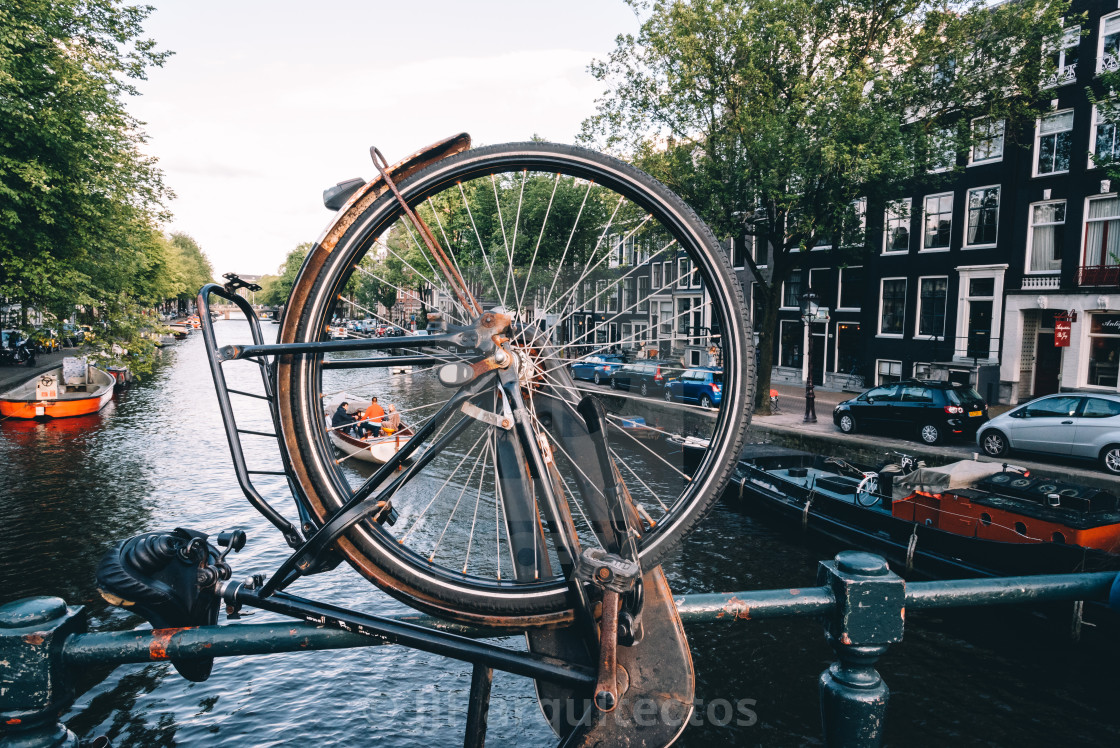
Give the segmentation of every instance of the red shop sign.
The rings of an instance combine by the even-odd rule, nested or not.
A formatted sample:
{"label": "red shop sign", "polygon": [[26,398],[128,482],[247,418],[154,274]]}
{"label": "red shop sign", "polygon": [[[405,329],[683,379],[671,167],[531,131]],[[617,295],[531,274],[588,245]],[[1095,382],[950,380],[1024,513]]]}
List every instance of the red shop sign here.
{"label": "red shop sign", "polygon": [[1054,345],[1057,347],[1067,347],[1070,345],[1071,331],[1071,322],[1067,320],[1059,320],[1054,321]]}

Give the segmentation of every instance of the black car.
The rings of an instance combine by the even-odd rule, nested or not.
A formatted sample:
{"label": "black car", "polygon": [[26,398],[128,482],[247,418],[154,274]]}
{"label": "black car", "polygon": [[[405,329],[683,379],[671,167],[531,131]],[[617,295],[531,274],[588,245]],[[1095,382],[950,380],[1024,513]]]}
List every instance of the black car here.
{"label": "black car", "polygon": [[650,359],[623,365],[611,374],[610,385],[612,389],[620,389],[637,390],[644,396],[662,392],[668,381],[682,375],[685,370],[678,361]]}
{"label": "black car", "polygon": [[874,388],[853,399],[840,403],[835,409],[833,415],[834,424],[844,433],[858,431],[896,431],[918,439],[927,444],[935,444],[951,435],[972,438],[980,426],[988,420],[988,406],[974,389],[962,384],[944,381],[920,380],[904,380]]}

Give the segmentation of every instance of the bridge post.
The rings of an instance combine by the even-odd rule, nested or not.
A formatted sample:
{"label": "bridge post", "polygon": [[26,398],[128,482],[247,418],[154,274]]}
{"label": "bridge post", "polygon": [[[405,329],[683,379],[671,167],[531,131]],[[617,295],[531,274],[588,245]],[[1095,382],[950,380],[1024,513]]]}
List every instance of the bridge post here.
{"label": "bridge post", "polygon": [[59,721],[60,714],[74,701],[74,691],[62,657],[62,644],[70,634],[83,632],[87,624],[82,607],[69,608],[63,600],[55,597],[32,597],[0,606],[0,681],[4,686],[0,691],[0,748],[77,748],[79,739]]}
{"label": "bridge post", "polygon": [[905,603],[905,581],[891,571],[883,558],[869,553],[846,551],[838,554],[834,561],[820,562],[817,581],[831,588],[837,604],[825,620],[826,635],[837,656],[837,661],[821,674],[819,684],[823,733],[826,745],[832,747],[876,747],[882,744],[889,689],[873,666],[890,645],[902,641]]}

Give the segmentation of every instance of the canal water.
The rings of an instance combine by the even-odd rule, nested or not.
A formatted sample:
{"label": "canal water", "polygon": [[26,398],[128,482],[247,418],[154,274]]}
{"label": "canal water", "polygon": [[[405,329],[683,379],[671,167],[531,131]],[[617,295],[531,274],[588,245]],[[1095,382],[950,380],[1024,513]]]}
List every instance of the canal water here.
{"label": "canal water", "polygon": [[[97,416],[42,423],[0,422],[0,517],[0,603],[31,595],[55,595],[88,608],[93,630],[127,629],[141,621],[100,601],[93,574],[100,556],[116,541],[144,531],[185,526],[211,532],[238,526],[248,530],[249,544],[232,559],[236,576],[275,569],[288,550],[277,533],[246,504],[234,477],[199,334],[166,351],[154,377],[127,390]],[[207,683],[188,683],[166,664],[134,665],[81,674],[91,686],[63,719],[82,738],[108,735],[115,746],[350,746],[375,744],[395,748],[460,745],[469,690],[470,666],[404,648],[370,648],[218,660]],[[878,668],[891,689],[886,743],[906,746],[1115,745],[1120,718],[1120,652],[1114,633],[1089,629],[1077,644],[1062,637],[1063,626],[1023,610],[909,614],[904,641],[885,654]],[[808,745],[819,744],[817,678],[833,659],[817,621],[798,620],[691,625],[688,630],[698,679],[696,715],[679,746]],[[817,561],[841,550],[771,524],[724,500],[665,565],[671,586],[679,594],[813,585]],[[553,743],[527,680],[496,672],[488,745],[526,747]],[[345,566],[299,582],[292,592],[373,612],[395,612],[403,608]],[[260,469],[277,468],[274,448],[262,440],[245,444]],[[259,481],[272,496],[282,496],[280,484]],[[245,622],[270,621],[270,614],[257,612]],[[248,367],[239,374],[248,382],[256,373]],[[237,322],[218,322],[220,335]]]}

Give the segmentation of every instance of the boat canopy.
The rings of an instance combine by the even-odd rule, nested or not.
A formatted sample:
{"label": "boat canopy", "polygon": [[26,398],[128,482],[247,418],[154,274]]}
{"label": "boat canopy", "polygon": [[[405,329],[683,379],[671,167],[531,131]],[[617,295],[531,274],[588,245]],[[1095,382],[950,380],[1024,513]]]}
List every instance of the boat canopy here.
{"label": "boat canopy", "polygon": [[1004,471],[1002,465],[998,463],[981,462],[972,460],[963,460],[938,467],[923,467],[894,480],[892,486],[892,499],[903,499],[917,491],[929,493],[940,493],[950,490],[970,487],[980,480]]}

